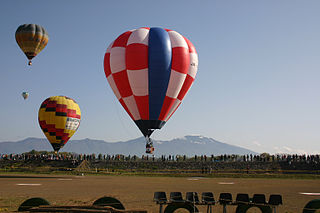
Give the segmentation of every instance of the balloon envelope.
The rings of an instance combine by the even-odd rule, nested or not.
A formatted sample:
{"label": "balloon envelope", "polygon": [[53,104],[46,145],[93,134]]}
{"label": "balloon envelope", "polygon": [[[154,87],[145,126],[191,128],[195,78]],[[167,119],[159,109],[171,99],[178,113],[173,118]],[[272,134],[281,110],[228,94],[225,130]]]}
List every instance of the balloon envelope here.
{"label": "balloon envelope", "polygon": [[74,100],[65,96],[53,96],[46,99],[41,105],[39,110],[38,119],[40,127],[51,144],[54,150],[57,151],[65,145],[71,137],[76,131],[80,125],[81,113],[79,106]]}
{"label": "balloon envelope", "polygon": [[29,93],[27,92],[22,92],[22,96],[24,99],[25,100],[29,97]]}
{"label": "balloon envelope", "polygon": [[21,49],[25,54],[30,61],[31,63],[31,59],[35,57],[39,52],[43,50],[47,44],[49,39],[48,33],[47,32],[42,26],[34,24],[23,24],[25,25],[20,25],[16,31],[15,36],[16,40],[18,44]]}
{"label": "balloon envelope", "polygon": [[146,137],[151,135],[154,129],[160,129],[168,120],[180,105],[182,100],[191,86],[197,73],[198,61],[198,55],[192,43],[178,32],[161,28],[149,28],[145,27],[125,32],[109,45],[104,57],[104,69],[108,82],[117,98],[126,111]]}

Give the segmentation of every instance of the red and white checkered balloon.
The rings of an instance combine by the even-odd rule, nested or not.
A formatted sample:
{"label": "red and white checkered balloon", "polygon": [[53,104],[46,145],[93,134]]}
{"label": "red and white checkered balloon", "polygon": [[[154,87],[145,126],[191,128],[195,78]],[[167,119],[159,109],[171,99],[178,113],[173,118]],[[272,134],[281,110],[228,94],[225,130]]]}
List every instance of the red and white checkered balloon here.
{"label": "red and white checkered balloon", "polygon": [[190,88],[196,76],[198,65],[198,55],[192,43],[186,38],[176,31],[160,28],[152,28],[144,27],[123,33],[114,41],[108,47],[104,57],[104,68],[107,79],[114,93],[121,104],[145,136],[149,136],[154,129],[160,129],[168,120],[176,110]]}

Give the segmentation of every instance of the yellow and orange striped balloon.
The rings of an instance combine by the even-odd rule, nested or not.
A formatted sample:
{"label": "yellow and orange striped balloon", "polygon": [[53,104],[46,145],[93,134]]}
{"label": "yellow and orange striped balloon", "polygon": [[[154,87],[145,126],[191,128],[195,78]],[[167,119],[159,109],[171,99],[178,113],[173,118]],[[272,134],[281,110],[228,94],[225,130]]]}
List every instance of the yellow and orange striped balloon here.
{"label": "yellow and orange striped balloon", "polygon": [[41,26],[40,25],[32,24],[23,24],[25,25],[20,25],[16,31],[15,36],[17,42],[22,51],[23,51],[29,60],[29,65],[31,65],[31,61],[38,53],[44,49],[48,42],[49,38],[47,31]]}
{"label": "yellow and orange striped balloon", "polygon": [[81,116],[81,112],[78,104],[72,99],[68,97],[64,96],[53,96],[46,99],[41,105],[39,111],[38,118],[39,124],[42,130],[56,152],[65,145],[78,128],[80,124]]}

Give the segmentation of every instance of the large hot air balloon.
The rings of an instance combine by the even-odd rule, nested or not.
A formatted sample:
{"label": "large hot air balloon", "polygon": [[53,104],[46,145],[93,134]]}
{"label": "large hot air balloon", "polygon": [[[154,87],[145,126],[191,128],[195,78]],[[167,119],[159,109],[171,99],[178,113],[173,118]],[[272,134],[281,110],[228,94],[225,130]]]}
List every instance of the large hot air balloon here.
{"label": "large hot air balloon", "polygon": [[161,28],[149,28],[145,27],[125,32],[114,41],[108,47],[104,57],[104,70],[108,81],[114,93],[121,104],[147,139],[146,152],[151,154],[154,149],[150,136],[155,129],[161,129],[179,106],[182,100],[191,86],[197,73],[198,61],[198,56],[192,43],[178,32]]}
{"label": "large hot air balloon", "polygon": [[22,96],[24,99],[25,100],[29,97],[29,93],[27,92],[22,92]]}
{"label": "large hot air balloon", "polygon": [[17,42],[22,51],[23,51],[29,60],[28,66],[32,64],[31,60],[43,49],[44,49],[47,44],[49,39],[47,31],[41,26],[40,25],[32,24],[23,24],[25,25],[20,25],[16,31],[15,36]]}
{"label": "large hot air balloon", "polygon": [[56,152],[66,144],[71,137],[76,131],[80,125],[81,113],[79,106],[74,100],[65,96],[53,96],[46,99],[41,105],[39,110],[38,119],[41,128],[47,138]]}

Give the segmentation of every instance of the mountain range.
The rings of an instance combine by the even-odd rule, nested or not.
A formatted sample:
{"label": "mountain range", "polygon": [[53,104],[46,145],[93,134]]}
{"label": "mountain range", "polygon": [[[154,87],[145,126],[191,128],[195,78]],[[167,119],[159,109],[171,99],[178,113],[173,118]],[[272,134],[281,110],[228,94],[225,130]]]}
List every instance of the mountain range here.
{"label": "mountain range", "polygon": [[[153,141],[155,149],[154,156],[168,155],[184,155],[188,156],[201,155],[206,155],[237,154],[241,155],[246,154],[258,154],[251,150],[217,141],[211,138],[200,136],[189,135],[180,138],[176,138],[168,141],[154,140]],[[70,152],[86,154],[93,154],[91,153],[100,154],[108,154],[113,155],[113,154],[136,155],[138,156],[145,155],[145,139],[142,137],[122,142],[108,142],[101,140],[86,139],[78,140],[70,140],[59,152]],[[31,151],[31,150],[44,151],[54,151],[47,139],[41,138],[31,138],[31,137],[23,140],[14,142],[10,141],[4,142],[0,142],[0,154],[9,154],[14,153],[18,154]]]}

